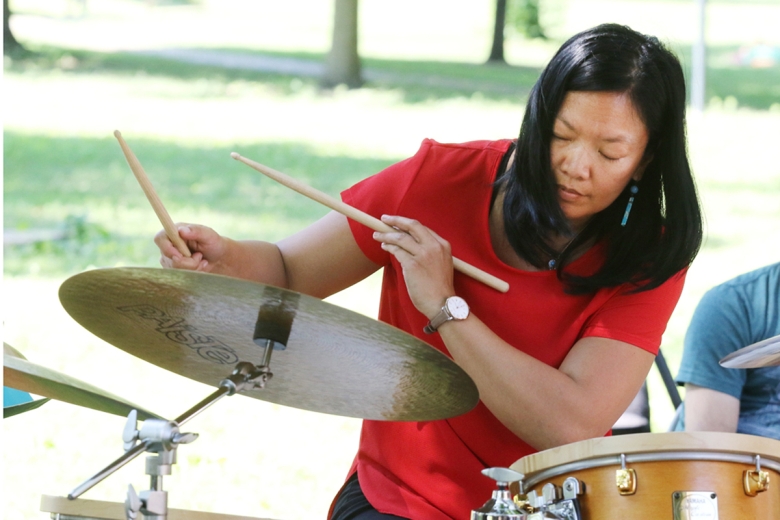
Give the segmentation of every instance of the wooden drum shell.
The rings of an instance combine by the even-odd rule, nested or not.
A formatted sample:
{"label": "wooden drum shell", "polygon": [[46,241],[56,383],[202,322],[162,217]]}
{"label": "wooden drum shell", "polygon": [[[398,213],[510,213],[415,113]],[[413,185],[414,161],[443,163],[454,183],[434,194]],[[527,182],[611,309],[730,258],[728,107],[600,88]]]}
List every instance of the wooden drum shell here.
{"label": "wooden drum shell", "polygon": [[[688,433],[676,432],[628,435],[589,440],[548,450],[520,459],[511,468],[525,475],[524,488],[525,493],[535,490],[540,495],[544,484],[551,483],[561,487],[565,478],[574,477],[585,484],[585,492],[578,497],[583,520],[596,520],[608,518],[630,518],[634,520],[670,520],[674,519],[673,492],[711,492],[717,494],[718,520],[745,519],[780,519],[780,441],[745,435],[702,432]],[[760,455],[762,470],[769,474],[769,489],[749,497],[743,488],[743,471],[755,471],[754,455]],[[616,471],[621,468],[620,455],[626,455],[626,468],[636,471],[636,492],[631,495],[620,495],[616,483]]]}

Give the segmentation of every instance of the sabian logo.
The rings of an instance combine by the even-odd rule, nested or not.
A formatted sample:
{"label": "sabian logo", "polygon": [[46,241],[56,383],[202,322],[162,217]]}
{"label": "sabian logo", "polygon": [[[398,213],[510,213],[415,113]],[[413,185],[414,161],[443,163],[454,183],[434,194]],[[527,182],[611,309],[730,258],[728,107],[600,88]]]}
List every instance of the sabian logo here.
{"label": "sabian logo", "polygon": [[155,330],[164,335],[170,340],[193,349],[203,358],[211,362],[222,364],[236,364],[239,359],[234,350],[213,337],[200,333],[194,326],[187,324],[185,319],[168,315],[163,311],[147,304],[120,307],[116,308],[122,312],[135,315],[145,320],[156,322]]}

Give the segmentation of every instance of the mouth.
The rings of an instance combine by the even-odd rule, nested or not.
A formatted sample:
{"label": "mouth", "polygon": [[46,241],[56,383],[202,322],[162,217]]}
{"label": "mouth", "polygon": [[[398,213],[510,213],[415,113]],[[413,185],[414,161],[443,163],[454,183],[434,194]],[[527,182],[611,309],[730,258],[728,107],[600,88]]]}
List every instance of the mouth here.
{"label": "mouth", "polygon": [[558,189],[559,193],[565,198],[575,198],[584,196],[583,194],[572,188],[567,187],[559,184]]}

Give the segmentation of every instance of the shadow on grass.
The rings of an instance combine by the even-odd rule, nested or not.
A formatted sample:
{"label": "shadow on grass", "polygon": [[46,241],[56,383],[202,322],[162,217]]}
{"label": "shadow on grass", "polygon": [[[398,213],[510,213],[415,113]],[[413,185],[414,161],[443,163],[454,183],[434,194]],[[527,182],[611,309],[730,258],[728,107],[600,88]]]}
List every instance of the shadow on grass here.
{"label": "shadow on grass", "polygon": [[[121,75],[143,74],[186,81],[203,78],[227,83],[238,80],[259,82],[283,94],[291,94],[305,84],[319,89],[319,75],[316,71],[322,68],[325,58],[323,54],[308,53],[256,52],[238,49],[181,49],[181,54],[191,57],[201,54],[200,63],[191,63],[173,58],[171,53],[166,51],[105,53],[49,47],[38,47],[22,59],[12,61],[7,70],[21,72],[55,68],[71,74],[107,73]],[[398,91],[406,102],[415,103],[435,99],[471,97],[477,93],[486,99],[516,103],[525,99],[540,72],[539,68],[489,64],[363,59],[363,69],[367,88]],[[221,61],[229,64],[230,60],[219,60],[218,55],[238,58],[239,63],[255,57],[256,65],[222,66],[215,64]],[[300,66],[301,72],[290,72],[290,67],[275,66],[280,60]],[[261,64],[264,58],[271,63]]]}
{"label": "shadow on grass", "polygon": [[[157,255],[148,229],[160,226],[114,139],[66,138],[21,134],[5,131],[4,225],[7,230],[66,229],[68,239],[4,246],[5,275],[30,274],[30,264],[50,276],[78,272],[91,265],[156,265]],[[229,158],[233,151],[272,166],[321,191],[337,197],[340,191],[387,166],[394,161],[319,155],[302,143],[267,143],[237,147],[190,148],[152,140],[136,139],[130,144],[174,220],[180,215],[218,215],[223,222],[236,223],[235,228],[256,230],[254,237],[275,241],[323,216],[329,210]]]}
{"label": "shadow on grass", "polygon": [[[181,80],[206,79],[228,83],[237,80],[260,82],[284,95],[300,90],[302,85],[319,88],[318,73],[325,59],[323,54],[299,52],[257,52],[244,49],[181,49],[182,53],[191,56],[201,56],[200,63],[188,63],[171,57],[163,51],[146,53],[103,53],[47,47],[41,47],[14,60],[6,67],[13,71],[59,68],[70,74],[108,73],[120,75],[147,75]],[[478,95],[485,99],[515,103],[524,101],[541,71],[537,67],[426,61],[410,61],[364,58],[362,64],[367,88],[400,91],[405,102],[413,103]],[[705,99],[734,97],[740,106],[764,111],[780,101],[780,65],[763,69],[739,66],[728,59],[740,49],[736,46],[713,46],[708,49],[707,91]],[[691,49],[687,46],[675,46],[674,51],[680,56],[688,82],[690,74]],[[216,66],[220,55],[239,58],[232,66]],[[281,60],[291,67],[279,67]],[[294,73],[296,63],[302,66]]]}

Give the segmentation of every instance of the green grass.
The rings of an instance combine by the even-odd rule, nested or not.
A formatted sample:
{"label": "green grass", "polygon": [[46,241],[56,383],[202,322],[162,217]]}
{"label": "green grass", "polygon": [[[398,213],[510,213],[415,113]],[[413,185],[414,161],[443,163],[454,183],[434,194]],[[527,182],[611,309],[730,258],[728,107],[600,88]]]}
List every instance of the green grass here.
{"label": "green grass", "polygon": [[[96,139],[27,135],[5,131],[4,226],[9,230],[50,229],[64,227],[71,231],[69,239],[5,247],[5,275],[10,276],[28,275],[31,268],[48,276],[63,276],[92,266],[155,265],[158,257],[150,238],[159,225],[114,138]],[[229,159],[229,154],[236,149],[228,146],[194,147],[148,139],[134,139],[131,148],[154,180],[155,189],[172,216],[195,216],[219,213],[221,221],[246,223],[231,225],[228,230],[246,234],[249,222],[267,222],[263,234],[268,240],[278,240],[322,216],[325,208]],[[269,164],[285,164],[286,173],[323,192],[336,195],[339,191],[389,164],[388,160],[364,159],[337,155],[323,156],[304,143],[251,143],[239,148],[246,157],[261,157]]]}
{"label": "green grass", "polygon": [[[533,66],[484,64],[444,61],[379,59],[368,57],[362,59],[363,69],[367,77],[366,88],[398,92],[406,104],[476,95],[490,100],[516,103],[524,101],[542,69]],[[318,88],[317,78],[269,72],[226,68],[216,66],[196,65],[134,53],[106,53],[35,45],[24,58],[11,61],[6,70],[18,73],[60,69],[71,75],[110,74],[120,78],[134,77],[141,74],[151,77],[191,81],[207,78],[211,82],[224,87],[211,90],[203,95],[218,97],[226,95],[225,86],[237,81],[256,82],[281,95],[289,95],[302,88]],[[780,104],[780,65],[767,68],[752,68],[734,62],[740,47],[733,45],[709,46],[705,99],[717,106],[729,97],[738,106],[764,110]],[[268,51],[259,52],[240,48],[220,48],[207,50],[244,55],[303,60],[307,62],[324,63],[324,53]],[[673,44],[672,48],[684,65],[691,62],[690,46]],[[691,73],[686,65],[686,78]]]}

